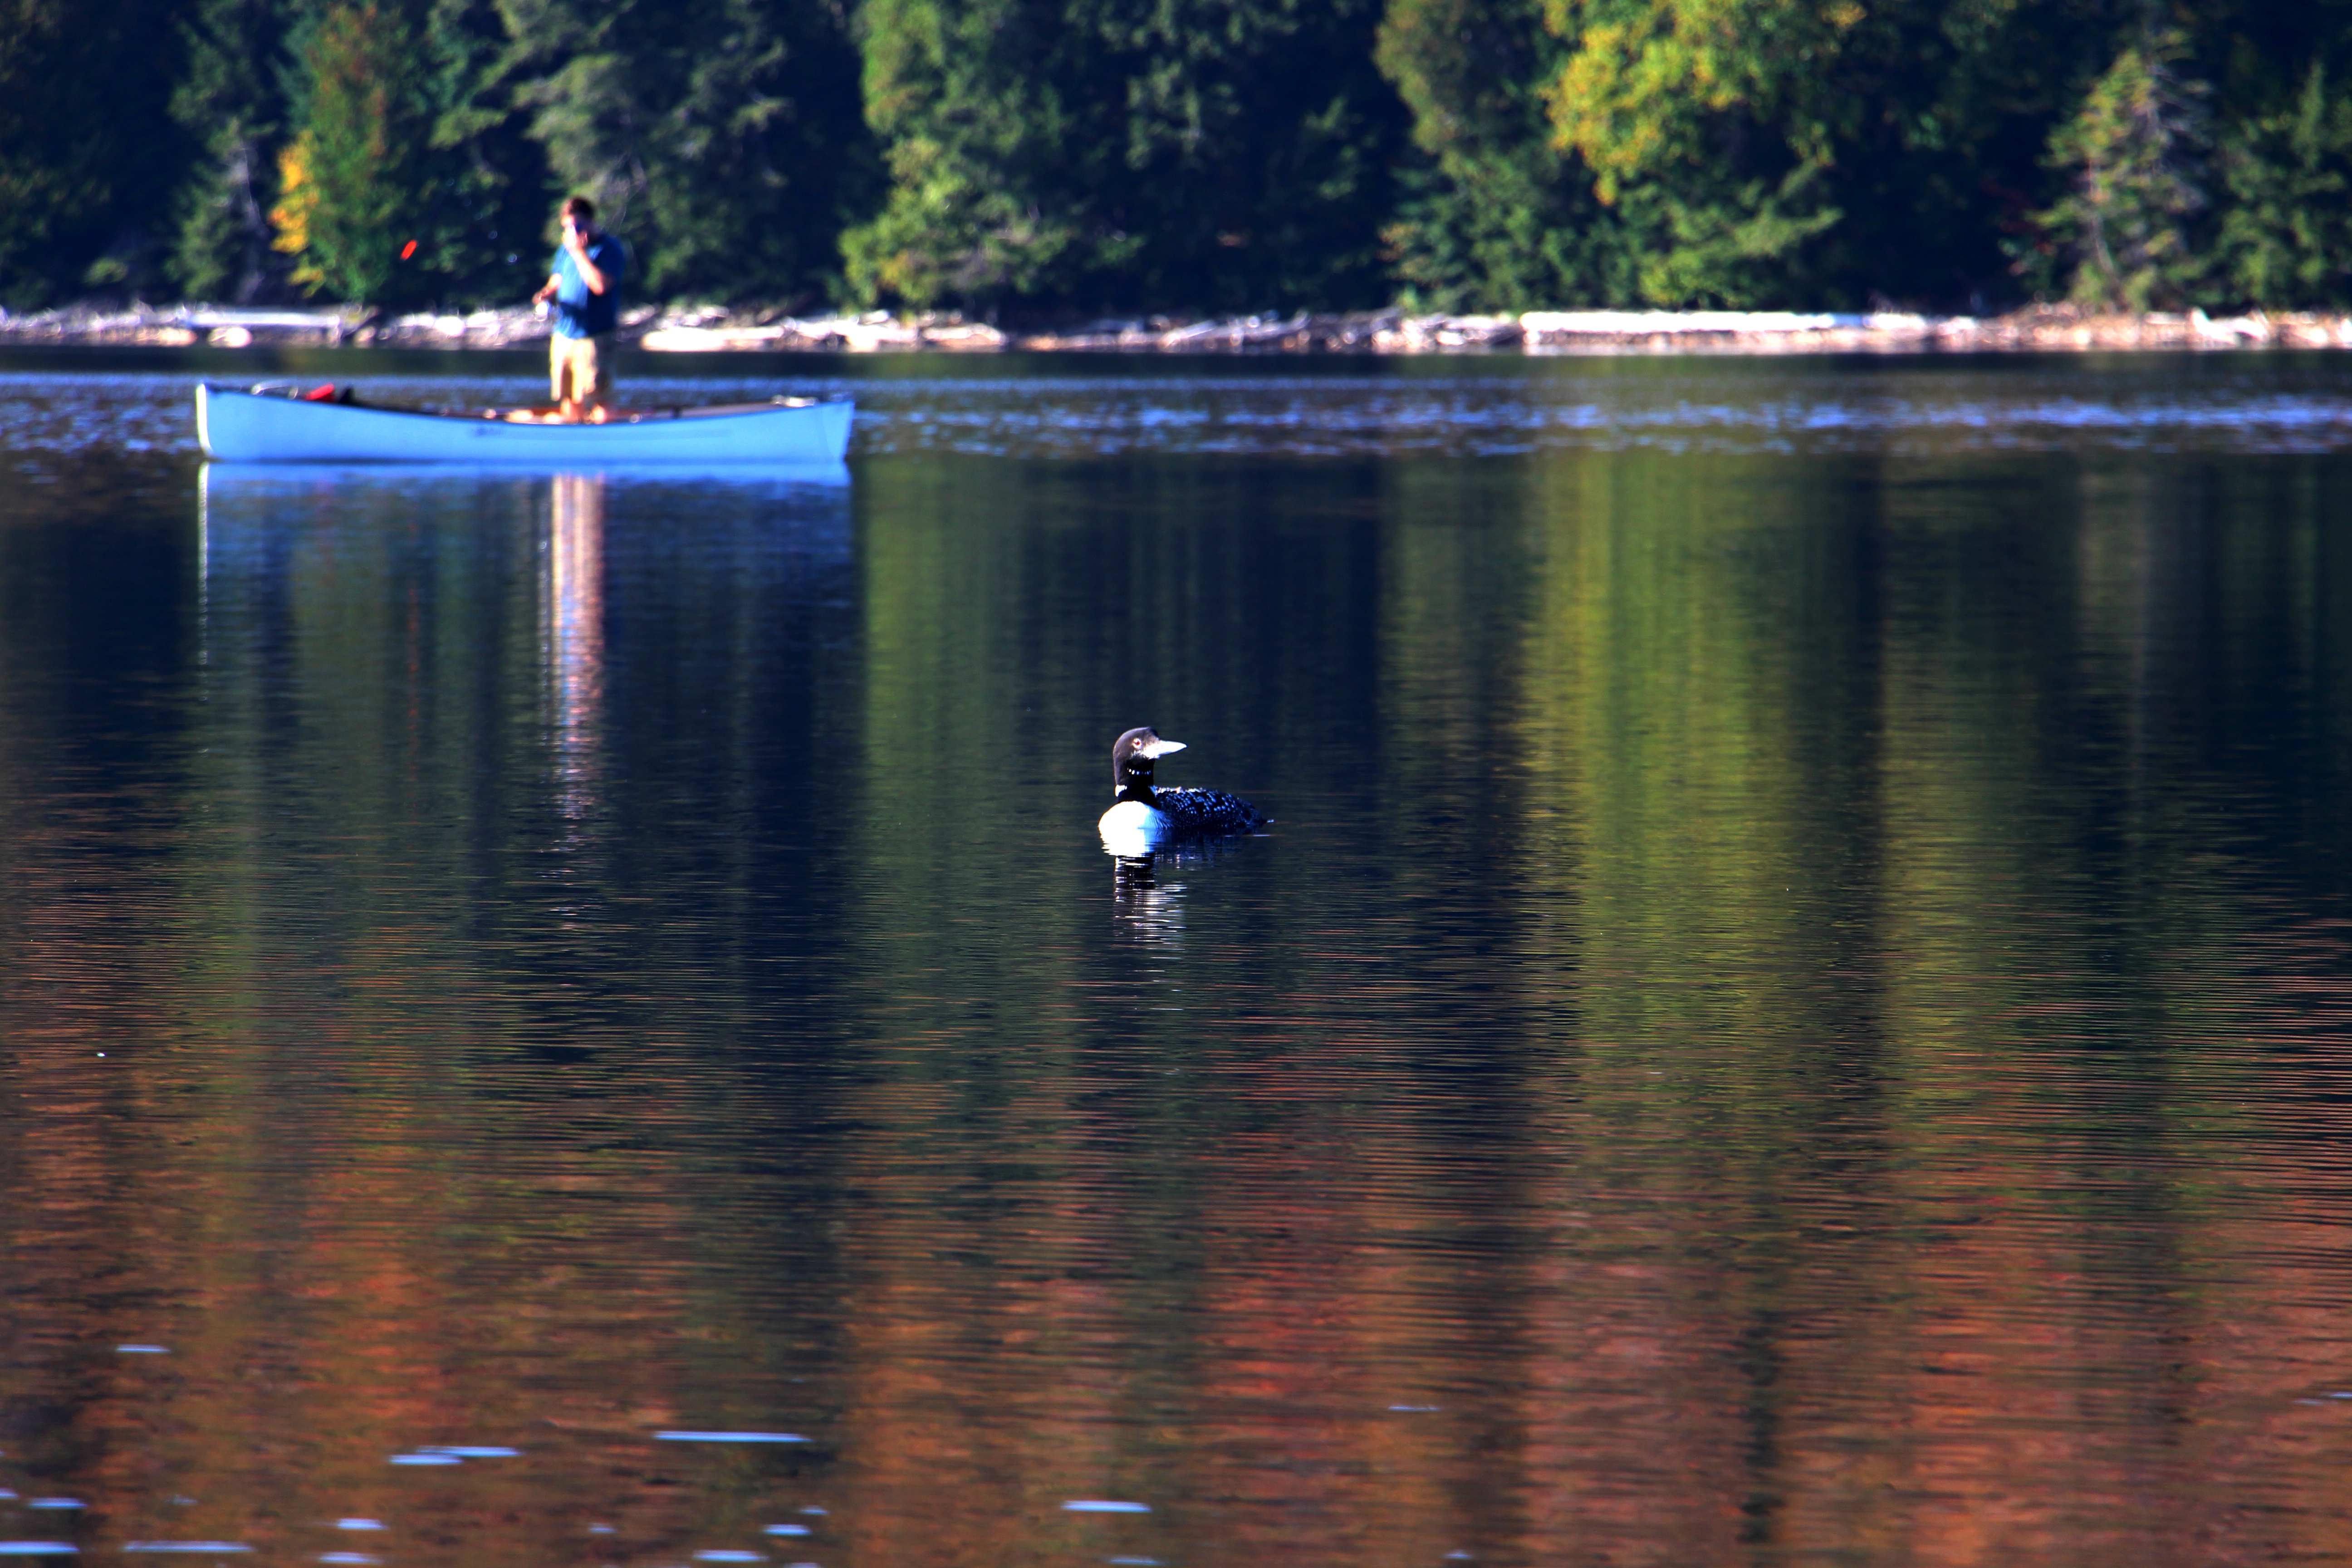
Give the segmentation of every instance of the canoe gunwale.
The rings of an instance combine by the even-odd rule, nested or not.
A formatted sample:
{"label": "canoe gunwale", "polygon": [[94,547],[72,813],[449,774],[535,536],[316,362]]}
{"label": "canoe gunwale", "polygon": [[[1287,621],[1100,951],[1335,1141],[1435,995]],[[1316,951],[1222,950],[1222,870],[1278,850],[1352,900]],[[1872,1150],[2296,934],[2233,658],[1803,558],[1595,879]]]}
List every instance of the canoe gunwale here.
{"label": "canoe gunwale", "polygon": [[855,401],[846,395],[820,398],[774,398],[766,403],[706,405],[662,405],[600,425],[572,426],[544,421],[510,421],[487,415],[358,402],[309,402],[305,398],[286,396],[262,388],[299,384],[263,383],[246,389],[205,382],[198,384],[200,392],[214,396],[247,397],[311,408],[345,409],[471,425],[502,423],[528,424],[539,428],[609,428],[614,426],[664,422],[683,418],[720,418],[773,414]]}
{"label": "canoe gunwale", "polygon": [[207,457],[219,461],[497,462],[842,462],[856,408],[851,397],[776,399],[767,403],[685,407],[596,425],[512,421],[471,414],[308,400],[200,382],[195,394],[199,442]]}

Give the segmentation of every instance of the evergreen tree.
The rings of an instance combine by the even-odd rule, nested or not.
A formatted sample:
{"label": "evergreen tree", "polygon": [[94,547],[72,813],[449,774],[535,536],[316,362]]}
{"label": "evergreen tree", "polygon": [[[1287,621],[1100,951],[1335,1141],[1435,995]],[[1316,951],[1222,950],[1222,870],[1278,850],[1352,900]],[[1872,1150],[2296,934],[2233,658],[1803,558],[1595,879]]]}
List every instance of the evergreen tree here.
{"label": "evergreen tree", "polygon": [[[1093,41],[1059,0],[870,0],[864,12],[866,116],[887,146],[890,189],[886,210],[845,240],[851,287],[863,301],[895,299],[918,306],[1065,297],[1130,267],[1150,237],[1140,215],[1116,199],[1098,211],[1092,198],[1123,173],[1126,81],[1109,79]],[[1085,79],[1102,76],[1091,95]],[[1115,93],[1118,113],[1105,103]]]}
{"label": "evergreen tree", "polygon": [[334,299],[384,306],[517,298],[540,277],[536,226],[543,218],[542,166],[501,77],[506,58],[502,21],[486,0],[432,0],[414,11],[395,0],[360,5],[342,0],[303,30],[293,91],[300,127],[278,157],[277,249],[297,258],[292,281]]}
{"label": "evergreen tree", "polygon": [[589,195],[629,248],[643,289],[806,302],[838,289],[840,231],[866,210],[878,180],[878,161],[858,110],[856,55],[844,11],[824,0],[498,0],[515,45],[514,70],[520,100],[533,110],[530,128],[562,190]]}
{"label": "evergreen tree", "polygon": [[2181,300],[2198,270],[2187,223],[2207,205],[2200,176],[2205,146],[2203,83],[2184,77],[2176,68],[2189,54],[2186,37],[2177,29],[2147,26],[2126,43],[2106,72],[2094,84],[2079,112],[2053,136],[2049,162],[2070,176],[2071,190],[2040,218],[2075,264],[2069,293],[2081,304],[2137,311]]}
{"label": "evergreen tree", "polygon": [[1385,295],[1378,229],[1389,213],[1402,113],[1372,67],[1373,0],[872,0],[865,13],[866,114],[887,144],[891,187],[885,211],[845,238],[852,284],[862,297],[922,305],[1248,310],[1298,305],[1371,304]]}
{"label": "evergreen tree", "polygon": [[77,225],[102,198],[102,177],[68,138],[51,139],[50,127],[70,118],[72,95],[53,62],[66,54],[72,19],[63,0],[10,0],[0,15],[0,209],[9,216],[0,226],[0,299],[19,305],[41,300],[48,291],[58,230]]}
{"label": "evergreen tree", "polygon": [[1798,248],[1840,221],[1825,174],[1858,104],[1827,89],[1865,16],[1859,4],[1819,5],[1801,0],[1548,0],[1549,24],[1573,49],[1546,91],[1558,139],[1591,170],[1596,193],[1640,238],[1635,285],[1645,302],[1743,306],[1788,300],[1798,268]]}
{"label": "evergreen tree", "polygon": [[1636,298],[1632,247],[1619,212],[1597,200],[1590,170],[1554,142],[1538,89],[1559,74],[1568,52],[1544,25],[1539,0],[1391,0],[1379,35],[1376,59],[1412,114],[1412,140],[1423,159],[1402,172],[1398,217],[1383,232],[1409,303],[1447,310],[1517,310],[1572,303],[1613,303]]}
{"label": "evergreen tree", "polygon": [[2108,306],[2352,304],[2352,109],[2329,96],[2352,64],[2352,0],[2282,6],[2259,0],[864,0],[855,31],[839,0],[0,0],[0,301],[20,306],[91,289],[143,289],[161,259],[189,293],[257,300],[298,275],[313,292],[388,305],[520,298],[543,272],[553,195],[593,194],[633,252],[634,291],[810,303],[819,297],[1034,310],[1230,310],[1405,301],[1463,310],[1587,304],[1857,306],[1882,296],[1934,308],[1991,309],[2021,286]]}
{"label": "evergreen tree", "polygon": [[1883,0],[1867,7],[1854,0],[1547,0],[1547,23],[1570,51],[1545,91],[1556,137],[1589,167],[1597,195],[1614,208],[1639,251],[1639,300],[1657,305],[1861,305],[1877,296],[1974,308],[2008,276],[2000,237],[2039,201],[2048,176],[2035,160],[2069,99],[2075,62],[2105,26],[2095,0]]}
{"label": "evergreen tree", "polygon": [[170,99],[172,117],[204,150],[178,195],[177,239],[170,271],[188,296],[249,302],[272,291],[286,270],[274,251],[268,213],[276,199],[276,165],[286,106],[278,69],[289,21],[288,0],[200,0],[195,16],[183,29],[187,49],[187,70]]}
{"label": "evergreen tree", "polygon": [[2224,199],[2216,237],[2223,302],[2272,307],[2340,307],[2352,301],[2352,101],[2330,99],[2325,65],[2314,60],[2289,102],[2252,115],[2228,129],[2220,139],[2218,160]]}
{"label": "evergreen tree", "polygon": [[169,0],[0,0],[0,301],[21,308],[88,288],[141,288],[152,279],[160,236],[155,220],[185,158],[165,109],[179,60]]}
{"label": "evergreen tree", "polygon": [[374,4],[339,4],[327,11],[303,50],[305,108],[299,132],[279,155],[280,201],[270,216],[278,231],[276,247],[297,258],[293,281],[352,303],[395,304],[401,261],[414,260],[429,127],[414,32],[399,10]]}
{"label": "evergreen tree", "polygon": [[423,93],[430,118],[422,205],[410,222],[420,248],[406,264],[417,271],[416,285],[442,299],[473,302],[510,302],[535,289],[545,277],[541,228],[547,218],[548,164],[543,151],[529,134],[529,119],[509,78],[512,50],[504,16],[492,0],[429,0],[422,30]]}

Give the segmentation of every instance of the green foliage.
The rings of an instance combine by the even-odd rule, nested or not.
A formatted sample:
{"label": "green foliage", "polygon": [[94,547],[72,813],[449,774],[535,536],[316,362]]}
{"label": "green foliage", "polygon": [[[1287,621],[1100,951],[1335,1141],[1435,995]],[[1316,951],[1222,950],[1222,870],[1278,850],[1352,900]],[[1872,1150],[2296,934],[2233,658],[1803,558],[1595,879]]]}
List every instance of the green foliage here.
{"label": "green foliage", "polygon": [[0,296],[22,302],[38,300],[47,290],[45,256],[59,226],[72,225],[99,202],[103,187],[97,170],[75,155],[70,138],[55,144],[43,131],[64,110],[62,86],[51,61],[65,51],[70,19],[62,0],[8,0],[0,14],[0,209],[10,216],[0,230]]}
{"label": "green foliage", "polygon": [[0,0],[0,303],[35,306],[77,286],[144,285],[151,276],[153,245],[147,225],[160,211],[181,162],[164,108],[179,62],[167,0]]}
{"label": "green foliage", "polygon": [[1090,213],[1087,196],[1113,181],[1125,162],[1103,114],[1085,124],[1084,82],[1091,53],[1054,0],[871,0],[864,11],[866,103],[869,121],[886,140],[891,187],[886,210],[846,239],[850,287],[862,300],[893,298],[920,306],[949,300],[969,302],[1073,292],[1096,275],[1129,267],[1146,241],[1118,211]]}
{"label": "green foliage", "polygon": [[529,120],[508,77],[512,52],[503,16],[492,0],[428,0],[422,28],[425,99],[431,116],[425,203],[409,222],[420,247],[413,259],[415,290],[446,300],[505,303],[534,289],[544,276],[540,231],[546,219],[548,163],[544,151],[530,135]]}
{"label": "green foliage", "polygon": [[637,289],[801,301],[822,298],[838,271],[838,234],[871,205],[879,161],[859,113],[856,57],[845,14],[825,0],[498,0],[505,27],[515,41],[512,68],[519,96],[560,189],[589,195],[630,249]]}
{"label": "green foliage", "polygon": [[80,290],[146,290],[168,248],[170,279],[187,294],[259,300],[289,286],[385,306],[520,299],[545,274],[554,197],[591,194],[632,254],[631,294],[812,304],[823,300],[1049,313],[1328,309],[1387,303],[1482,310],[1576,305],[1858,307],[1878,300],[1978,310],[2062,292],[2099,307],[2352,305],[2352,107],[2329,96],[2352,64],[2352,0],[2280,7],[2244,0],[0,0],[0,301],[20,306]]}
{"label": "green foliage", "polygon": [[506,54],[498,14],[474,0],[432,0],[418,12],[390,3],[337,4],[307,30],[293,85],[300,129],[278,154],[277,249],[298,258],[291,281],[345,301],[400,307],[435,300],[512,298],[532,286],[540,247],[532,232],[544,215],[540,161],[501,79]]}
{"label": "green foliage", "polygon": [[1814,5],[1806,0],[1546,0],[1549,26],[1573,47],[1545,89],[1557,141],[1589,168],[1601,201],[1624,206],[1624,220],[1639,238],[1634,283],[1643,300],[1654,304],[1747,306],[1781,301],[1799,248],[1842,217],[1825,174],[1852,130],[1853,99],[1838,90],[1839,68],[1865,16],[1859,4]]}
{"label": "green foliage", "polygon": [[2324,65],[2315,60],[2291,100],[2267,112],[2257,112],[2226,130],[2219,140],[2218,163],[2224,198],[2216,248],[2229,302],[2286,307],[2342,307],[2352,299],[2352,101],[2331,100]]}
{"label": "green foliage", "polygon": [[429,125],[414,32],[399,11],[376,5],[338,4],[327,12],[304,52],[307,105],[300,132],[280,155],[281,200],[272,214],[278,248],[298,258],[292,280],[341,300],[375,304],[394,303],[394,280],[422,203]]}
{"label": "green foliage", "polygon": [[2051,138],[2050,163],[2069,175],[2071,189],[2039,219],[2075,261],[2070,292],[2078,304],[2137,311],[2180,300],[2199,270],[2187,223],[2206,205],[2200,170],[2207,142],[2202,104],[2208,88],[2175,68],[2189,53],[2186,37],[2177,29],[2146,30],[2127,42],[2088,93],[2079,112]]}
{"label": "green foliage", "polygon": [[1860,305],[1878,297],[1974,307],[2007,281],[2001,237],[2037,202],[2047,177],[2034,161],[2074,92],[2072,63],[2105,25],[2088,7],[2045,0],[1546,0],[1546,22],[1568,50],[1544,90],[1556,141],[1582,163],[1599,197],[1617,208],[1638,255],[1633,296],[1663,306]]}
{"label": "green foliage", "polygon": [[1402,116],[1371,66],[1372,0],[871,0],[864,14],[866,112],[887,145],[891,188],[884,212],[846,237],[850,285],[859,298],[915,304],[1246,309],[1376,302],[1385,292],[1376,233],[1391,205],[1390,173]]}
{"label": "green foliage", "polygon": [[169,103],[172,117],[204,150],[176,198],[178,235],[169,268],[175,281],[191,297],[250,301],[269,292],[285,269],[278,264],[267,214],[276,198],[275,167],[285,111],[284,95],[272,65],[280,53],[289,19],[285,0],[201,0],[192,19],[182,26],[189,64]]}
{"label": "green foliage", "polygon": [[1452,310],[1515,310],[1629,299],[1634,294],[1631,249],[1621,213],[1598,200],[1582,162],[1555,146],[1538,87],[1557,76],[1567,53],[1544,24],[1539,0],[1391,0],[1380,31],[1375,58],[1412,116],[1412,141],[1423,160],[1405,169],[1398,216],[1382,231],[1408,299],[1415,306]]}

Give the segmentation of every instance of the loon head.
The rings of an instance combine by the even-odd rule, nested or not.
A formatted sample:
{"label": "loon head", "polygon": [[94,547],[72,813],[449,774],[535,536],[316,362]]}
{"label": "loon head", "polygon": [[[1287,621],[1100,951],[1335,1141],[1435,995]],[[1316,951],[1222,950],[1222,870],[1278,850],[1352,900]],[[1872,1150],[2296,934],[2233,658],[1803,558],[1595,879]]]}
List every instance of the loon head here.
{"label": "loon head", "polygon": [[1115,743],[1112,755],[1115,795],[1122,798],[1133,798],[1150,802],[1154,764],[1158,758],[1184,749],[1184,743],[1160,739],[1150,726],[1132,729],[1120,735]]}

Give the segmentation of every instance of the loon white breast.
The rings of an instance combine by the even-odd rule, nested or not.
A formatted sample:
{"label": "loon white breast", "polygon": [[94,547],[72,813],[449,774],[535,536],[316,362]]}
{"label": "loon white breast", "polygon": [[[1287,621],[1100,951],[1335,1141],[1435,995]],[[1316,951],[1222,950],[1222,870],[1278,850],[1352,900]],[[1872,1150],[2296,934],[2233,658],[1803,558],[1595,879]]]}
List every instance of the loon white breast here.
{"label": "loon white breast", "polygon": [[1153,773],[1156,759],[1184,749],[1184,743],[1163,740],[1148,725],[1124,732],[1115,743],[1112,761],[1116,800],[1097,825],[1106,848],[1121,857],[1142,856],[1167,842],[1255,831],[1269,821],[1247,801],[1228,792],[1193,787],[1154,788]]}

